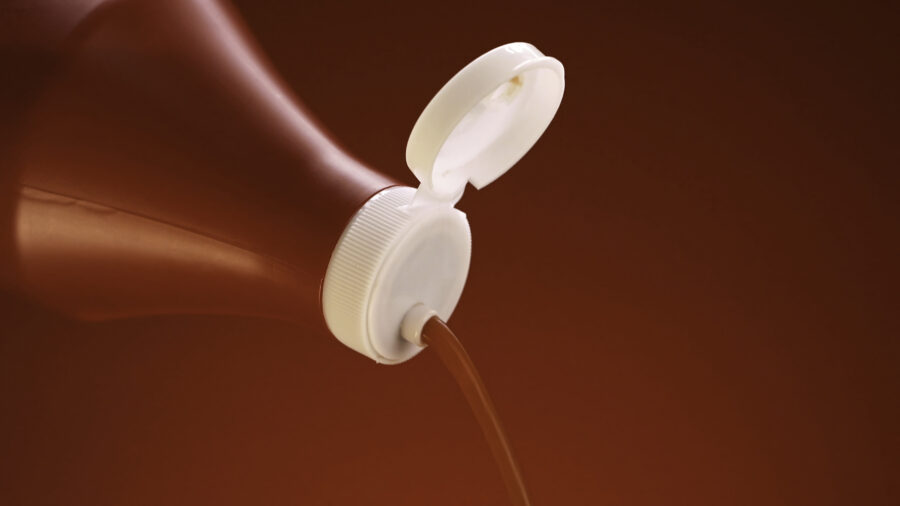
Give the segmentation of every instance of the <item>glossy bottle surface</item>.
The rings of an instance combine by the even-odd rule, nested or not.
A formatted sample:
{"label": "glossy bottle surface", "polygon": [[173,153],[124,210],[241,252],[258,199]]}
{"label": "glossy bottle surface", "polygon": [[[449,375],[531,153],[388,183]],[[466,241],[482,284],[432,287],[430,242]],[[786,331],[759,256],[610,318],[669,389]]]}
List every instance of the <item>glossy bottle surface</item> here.
{"label": "glossy bottle surface", "polygon": [[395,183],[350,157],[325,134],[276,75],[228,7],[212,1],[125,1],[104,3],[88,11],[63,44],[61,63],[46,77],[14,133],[8,162],[17,182],[2,198],[11,201],[9,236],[3,239],[14,258],[13,284],[36,299],[70,315],[92,319],[154,314],[193,313],[254,315],[299,321],[320,321],[319,291],[331,252],[349,218],[371,195]]}

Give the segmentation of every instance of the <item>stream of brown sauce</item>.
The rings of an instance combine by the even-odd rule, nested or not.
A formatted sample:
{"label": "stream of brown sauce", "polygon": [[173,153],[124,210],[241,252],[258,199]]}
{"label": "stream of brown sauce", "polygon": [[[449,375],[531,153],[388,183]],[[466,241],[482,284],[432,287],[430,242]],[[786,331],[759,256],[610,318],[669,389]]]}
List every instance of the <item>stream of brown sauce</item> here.
{"label": "stream of brown sauce", "polygon": [[433,316],[425,325],[422,332],[422,341],[435,351],[460,388],[479,424],[497,464],[512,503],[517,506],[527,506],[531,504],[521,473],[495,407],[473,362],[457,337],[442,320]]}

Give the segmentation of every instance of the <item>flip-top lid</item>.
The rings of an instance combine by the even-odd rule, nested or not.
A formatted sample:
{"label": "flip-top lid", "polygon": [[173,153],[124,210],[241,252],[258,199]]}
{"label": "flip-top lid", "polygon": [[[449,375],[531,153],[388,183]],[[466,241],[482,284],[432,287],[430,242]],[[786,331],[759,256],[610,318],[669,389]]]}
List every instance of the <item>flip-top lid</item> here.
{"label": "flip-top lid", "polygon": [[409,137],[406,154],[407,164],[421,183],[419,192],[426,191],[431,199],[455,203],[461,195],[466,183],[470,182],[477,188],[482,188],[503,174],[533,146],[552,120],[560,104],[564,89],[564,72],[562,64],[554,58],[545,56],[533,45],[526,43],[510,43],[491,50],[470,63],[445,84],[421,113]]}

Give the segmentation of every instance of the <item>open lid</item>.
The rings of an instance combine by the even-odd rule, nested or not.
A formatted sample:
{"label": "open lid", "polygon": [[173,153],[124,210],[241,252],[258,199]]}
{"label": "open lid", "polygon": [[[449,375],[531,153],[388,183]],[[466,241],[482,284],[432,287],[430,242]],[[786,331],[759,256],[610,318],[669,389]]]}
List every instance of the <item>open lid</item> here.
{"label": "open lid", "polygon": [[552,120],[560,104],[564,89],[564,72],[562,64],[554,58],[545,56],[530,43],[510,43],[491,50],[470,63],[449,80],[424,109],[413,128],[408,141],[406,154],[407,164],[421,183],[417,199],[425,192],[428,199],[454,204],[461,196],[467,181],[480,189],[502,175],[531,148]]}

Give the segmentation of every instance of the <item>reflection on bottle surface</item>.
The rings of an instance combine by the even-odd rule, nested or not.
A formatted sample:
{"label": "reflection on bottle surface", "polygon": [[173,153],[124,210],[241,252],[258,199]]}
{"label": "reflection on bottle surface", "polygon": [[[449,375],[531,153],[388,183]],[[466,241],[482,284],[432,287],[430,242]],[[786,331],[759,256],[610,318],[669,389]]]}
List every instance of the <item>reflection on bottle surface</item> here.
{"label": "reflection on bottle surface", "polygon": [[167,313],[247,314],[302,321],[320,321],[319,289],[330,255],[346,223],[367,198],[394,182],[349,157],[311,118],[271,68],[230,10],[215,1],[131,1],[103,3],[84,17],[62,45],[60,61],[26,112],[13,150],[12,169],[20,182],[9,197],[15,201],[8,240],[13,244],[18,288],[46,304],[74,316],[92,319]]}

